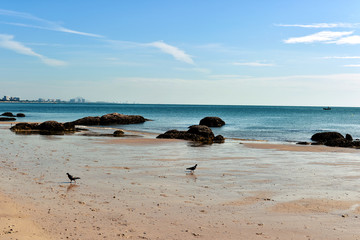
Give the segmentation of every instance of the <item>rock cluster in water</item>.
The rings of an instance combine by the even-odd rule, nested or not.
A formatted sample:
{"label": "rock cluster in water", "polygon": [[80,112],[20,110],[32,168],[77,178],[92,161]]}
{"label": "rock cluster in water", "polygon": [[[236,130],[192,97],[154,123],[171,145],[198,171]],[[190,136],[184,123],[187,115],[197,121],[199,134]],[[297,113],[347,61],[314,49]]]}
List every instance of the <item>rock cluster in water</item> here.
{"label": "rock cluster in water", "polygon": [[[324,145],[334,147],[345,147],[360,148],[360,140],[353,140],[352,136],[350,134],[346,134],[345,138],[342,134],[341,134],[337,132],[320,132],[322,133],[317,133],[312,136],[310,140],[315,141],[310,145]],[[301,142],[297,144],[311,144],[309,143],[305,142]]]}
{"label": "rock cluster in water", "polygon": [[99,116],[93,117],[90,116],[82,118],[72,122],[73,124],[78,125],[83,125],[87,126],[96,125],[102,125],[123,124],[134,124],[143,123],[149,120],[139,115],[127,115],[116,113],[109,113],[111,114],[107,114],[100,117]]}
{"label": "rock cluster in water", "polygon": [[0,121],[16,121],[16,118],[14,117],[25,117],[25,114],[21,113],[17,113],[15,116],[12,112],[5,112],[0,115],[4,117],[0,117]]}
{"label": "rock cluster in water", "polygon": [[[35,133],[53,135],[61,135],[69,133],[73,133],[81,129],[79,129],[74,126],[79,125],[100,125],[123,124],[133,124],[142,123],[149,120],[141,116],[135,115],[125,115],[117,113],[110,113],[112,114],[107,114],[100,117],[85,117],[72,122],[60,123],[56,121],[46,121],[40,124],[36,123],[19,123],[9,129],[17,133],[21,133],[25,134],[30,133]],[[120,137],[124,135],[124,132],[120,130],[116,130],[113,134],[102,134],[94,133],[88,135],[95,136],[109,136]],[[8,112],[7,115],[11,115]]]}

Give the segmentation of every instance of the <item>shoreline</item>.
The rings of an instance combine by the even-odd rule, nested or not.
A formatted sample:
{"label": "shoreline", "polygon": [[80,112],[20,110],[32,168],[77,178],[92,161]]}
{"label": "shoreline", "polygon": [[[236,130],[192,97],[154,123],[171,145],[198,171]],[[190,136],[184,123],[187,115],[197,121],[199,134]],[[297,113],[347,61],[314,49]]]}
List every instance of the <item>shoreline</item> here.
{"label": "shoreline", "polygon": [[[299,145],[295,142],[291,143],[287,142],[271,142],[266,140],[250,139],[246,139],[236,138],[230,137],[232,138],[226,138],[224,139],[237,142],[249,148],[258,149],[271,149],[281,151],[316,152],[344,152],[351,153],[360,151],[360,149],[343,147],[333,147],[322,145]],[[149,138],[159,142],[172,142],[183,141],[191,143],[191,141],[179,139],[156,139],[157,135],[162,134],[160,133],[149,132],[134,130],[126,130],[119,128],[108,126],[85,126],[79,125],[79,127],[83,127],[89,129],[106,129],[121,130],[128,134],[123,137],[112,139],[110,137],[103,142],[114,143],[126,143],[128,139],[128,144],[137,143],[134,139],[138,138],[139,142],[146,143],[146,142],[150,143]],[[0,126],[7,125],[11,126],[21,122],[17,121],[15,122],[0,122]],[[138,137],[142,139],[146,138],[147,140],[140,140]]]}

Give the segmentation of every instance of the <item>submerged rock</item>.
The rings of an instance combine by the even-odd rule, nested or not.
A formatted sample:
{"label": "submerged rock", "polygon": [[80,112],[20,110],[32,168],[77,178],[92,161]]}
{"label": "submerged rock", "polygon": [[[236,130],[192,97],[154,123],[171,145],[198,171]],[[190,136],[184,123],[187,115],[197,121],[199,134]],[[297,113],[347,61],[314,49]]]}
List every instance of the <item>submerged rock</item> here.
{"label": "submerged rock", "polygon": [[202,125],[192,125],[194,126],[190,126],[188,131],[169,130],[163,134],[161,134],[156,138],[177,139],[182,139],[209,144],[216,143],[223,143],[224,141],[224,137],[220,135],[219,135],[215,137],[212,131],[209,127]]}
{"label": "submerged rock", "polygon": [[17,113],[16,117],[25,117],[25,114],[23,113]]}
{"label": "submerged rock", "polygon": [[6,117],[0,117],[0,121],[16,121],[16,118]]}
{"label": "submerged rock", "polygon": [[116,113],[112,113],[104,115],[100,118],[100,124],[102,125],[121,124],[134,124],[143,123],[148,120],[139,115],[127,115]]}
{"label": "submerged rock", "polygon": [[88,126],[95,125],[100,125],[100,117],[96,116],[96,117],[87,116],[89,117],[85,117],[72,122],[73,124],[78,125],[84,125]]}
{"label": "submerged rock", "polygon": [[206,117],[202,119],[201,118],[199,125],[204,125],[210,127],[220,127],[226,124],[225,123],[220,117]]}
{"label": "submerged rock", "polygon": [[1,114],[1,116],[14,117],[16,117],[12,114],[14,113],[8,112],[3,112],[5,113]]}

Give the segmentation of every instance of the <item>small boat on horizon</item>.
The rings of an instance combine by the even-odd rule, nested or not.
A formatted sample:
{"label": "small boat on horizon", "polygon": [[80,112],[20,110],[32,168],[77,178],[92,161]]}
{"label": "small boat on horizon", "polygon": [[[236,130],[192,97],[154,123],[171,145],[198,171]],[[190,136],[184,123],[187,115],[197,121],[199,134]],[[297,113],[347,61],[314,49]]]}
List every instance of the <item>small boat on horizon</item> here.
{"label": "small boat on horizon", "polygon": [[323,110],[331,110],[331,108],[330,107],[326,107],[326,109],[324,106]]}

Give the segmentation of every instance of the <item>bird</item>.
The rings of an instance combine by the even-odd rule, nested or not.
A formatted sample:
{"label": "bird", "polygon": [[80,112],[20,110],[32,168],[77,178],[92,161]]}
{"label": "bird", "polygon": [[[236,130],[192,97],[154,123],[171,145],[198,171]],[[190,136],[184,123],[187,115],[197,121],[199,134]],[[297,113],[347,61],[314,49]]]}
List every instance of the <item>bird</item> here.
{"label": "bird", "polygon": [[193,172],[194,172],[195,168],[196,170],[197,164],[196,164],[193,166],[185,169],[190,171]]}
{"label": "bird", "polygon": [[76,184],[76,180],[81,178],[79,177],[74,177],[68,173],[66,173],[68,177],[71,181],[70,184],[73,180]]}

